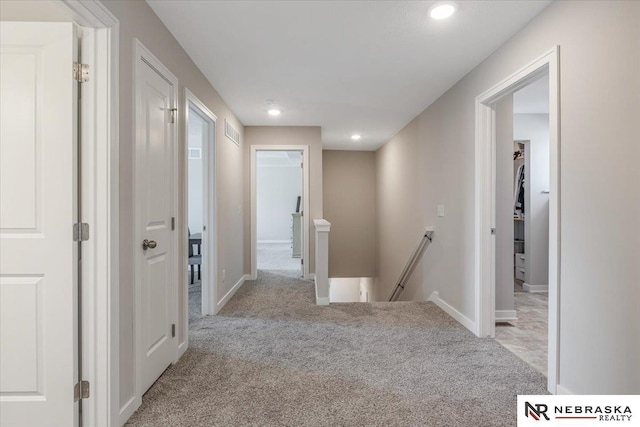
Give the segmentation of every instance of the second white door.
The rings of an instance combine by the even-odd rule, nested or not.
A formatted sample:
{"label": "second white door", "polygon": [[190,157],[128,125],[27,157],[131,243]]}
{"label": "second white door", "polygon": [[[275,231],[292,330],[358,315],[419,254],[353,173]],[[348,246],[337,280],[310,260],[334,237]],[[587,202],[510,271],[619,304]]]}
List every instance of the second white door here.
{"label": "second white door", "polygon": [[136,50],[136,89],[135,194],[136,226],[134,251],[136,255],[136,299],[137,343],[139,370],[140,394],[144,393],[173,361],[176,354],[175,323],[176,254],[175,241],[175,186],[174,177],[175,143],[175,115],[177,80],[139,43]]}

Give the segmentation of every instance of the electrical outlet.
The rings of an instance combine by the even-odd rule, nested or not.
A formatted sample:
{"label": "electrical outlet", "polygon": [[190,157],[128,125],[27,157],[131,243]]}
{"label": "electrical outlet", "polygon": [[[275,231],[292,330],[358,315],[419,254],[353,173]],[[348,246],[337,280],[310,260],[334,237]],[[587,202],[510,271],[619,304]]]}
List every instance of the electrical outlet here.
{"label": "electrical outlet", "polygon": [[445,210],[444,205],[438,205],[437,208],[437,216],[440,217],[444,217],[445,215]]}

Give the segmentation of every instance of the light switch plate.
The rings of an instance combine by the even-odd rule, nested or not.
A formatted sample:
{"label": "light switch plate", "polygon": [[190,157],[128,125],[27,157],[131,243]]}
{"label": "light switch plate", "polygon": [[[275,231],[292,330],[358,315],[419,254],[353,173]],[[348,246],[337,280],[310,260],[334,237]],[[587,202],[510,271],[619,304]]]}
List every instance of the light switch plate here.
{"label": "light switch plate", "polygon": [[445,215],[445,210],[444,205],[438,205],[437,208],[437,216],[440,217],[444,217]]}

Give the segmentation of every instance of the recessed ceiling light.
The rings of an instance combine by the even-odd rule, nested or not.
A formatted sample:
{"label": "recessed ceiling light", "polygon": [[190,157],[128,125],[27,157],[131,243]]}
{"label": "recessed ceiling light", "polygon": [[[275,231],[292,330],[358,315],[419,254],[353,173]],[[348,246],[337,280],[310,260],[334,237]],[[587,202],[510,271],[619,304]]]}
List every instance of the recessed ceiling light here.
{"label": "recessed ceiling light", "polygon": [[356,141],[361,139],[361,135],[357,134],[353,134],[351,137],[352,140]]}
{"label": "recessed ceiling light", "polygon": [[456,5],[452,3],[440,3],[433,6],[430,10],[430,14],[431,18],[438,20],[445,19],[453,15],[456,11]]}
{"label": "recessed ceiling light", "polygon": [[281,110],[272,108],[268,110],[268,114],[271,116],[279,116],[281,114]]}

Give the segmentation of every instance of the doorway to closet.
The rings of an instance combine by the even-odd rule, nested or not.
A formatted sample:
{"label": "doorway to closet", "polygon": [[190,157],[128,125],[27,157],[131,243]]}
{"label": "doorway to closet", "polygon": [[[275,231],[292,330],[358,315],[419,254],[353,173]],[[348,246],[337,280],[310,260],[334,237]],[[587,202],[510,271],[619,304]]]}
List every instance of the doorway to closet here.
{"label": "doorway to closet", "polygon": [[549,156],[549,76],[544,75],[496,103],[496,248],[495,266],[496,288],[496,340],[540,372],[546,376],[548,369],[549,214],[550,163]]}

